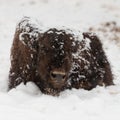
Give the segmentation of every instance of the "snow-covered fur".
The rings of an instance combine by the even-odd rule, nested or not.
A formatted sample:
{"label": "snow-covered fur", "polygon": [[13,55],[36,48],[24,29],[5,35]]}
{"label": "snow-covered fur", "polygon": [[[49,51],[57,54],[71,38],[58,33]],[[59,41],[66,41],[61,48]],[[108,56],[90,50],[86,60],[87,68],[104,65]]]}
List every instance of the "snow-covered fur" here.
{"label": "snow-covered fur", "polygon": [[54,28],[50,29],[43,33],[38,27],[31,23],[28,18],[24,18],[18,25],[15,34],[11,51],[11,65],[9,77],[9,89],[14,88],[22,82],[25,84],[29,81],[33,81],[40,89],[43,93],[48,94],[55,95],[59,95],[60,92],[66,89],[77,88],[77,89],[82,88],[89,90],[99,85],[105,85],[105,86],[113,84],[113,79],[109,62],[108,61],[103,50],[102,45],[100,41],[97,36],[91,33],[82,33],[78,31],[77,32],[66,29],[67,30],[61,30]]}

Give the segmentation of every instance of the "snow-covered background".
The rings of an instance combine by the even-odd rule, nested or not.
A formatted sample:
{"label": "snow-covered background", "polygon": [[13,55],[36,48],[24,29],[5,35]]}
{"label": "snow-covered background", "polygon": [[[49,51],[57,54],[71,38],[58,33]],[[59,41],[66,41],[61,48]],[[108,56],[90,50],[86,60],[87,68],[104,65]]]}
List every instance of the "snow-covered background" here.
{"label": "snow-covered background", "polygon": [[[0,120],[120,120],[120,26],[120,0],[0,0]],[[114,76],[114,80],[115,86],[111,86],[106,88],[102,87],[98,87],[90,91],[82,90],[84,89],[77,90],[75,89],[71,90],[67,90],[61,93],[60,97],[55,97],[47,95],[42,94],[39,90],[33,83],[29,83],[25,86],[22,84],[15,89],[10,90],[12,91],[7,92],[8,73],[10,66],[10,50],[17,22],[24,16],[29,16],[34,18],[41,22],[40,24],[47,27],[56,26],[65,26],[69,28],[73,28],[82,31],[87,31],[90,27],[94,28],[92,30],[98,34],[101,39],[106,53],[111,64]],[[107,22],[111,22],[113,21],[118,24],[114,26],[111,25],[106,28],[103,24]],[[117,30],[112,30],[111,31],[112,27],[117,28]],[[115,39],[117,35],[117,40]]]}

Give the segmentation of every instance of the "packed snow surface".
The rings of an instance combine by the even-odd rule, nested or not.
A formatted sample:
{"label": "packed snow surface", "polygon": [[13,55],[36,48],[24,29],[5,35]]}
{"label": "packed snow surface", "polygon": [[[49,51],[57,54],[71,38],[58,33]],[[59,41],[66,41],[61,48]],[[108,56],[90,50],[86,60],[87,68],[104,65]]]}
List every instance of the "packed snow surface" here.
{"label": "packed snow surface", "polygon": [[[120,26],[120,0],[0,0],[0,120],[71,120],[75,119],[80,120],[120,120],[120,36],[120,32],[119,27],[116,27],[119,29],[116,31],[111,30],[111,26],[107,28],[103,28],[105,27],[102,23],[110,22],[113,21],[117,23],[117,25]],[[114,77],[114,81],[115,85],[106,88],[104,87],[97,87],[90,91],[88,91],[81,89],[78,90],[74,89],[65,91],[61,93],[59,97],[55,97],[47,95],[42,94],[35,84],[30,82],[26,86],[22,84],[17,87],[17,88],[7,92],[8,79],[8,75],[10,67],[10,50],[16,26],[18,22],[24,16],[29,16],[37,19],[41,28],[47,28],[56,27],[58,28],[63,26],[74,29],[80,31],[87,31],[91,27],[95,28],[93,31],[100,37],[103,44],[104,49],[109,60],[110,61]],[[117,40],[115,39],[117,35]]]}

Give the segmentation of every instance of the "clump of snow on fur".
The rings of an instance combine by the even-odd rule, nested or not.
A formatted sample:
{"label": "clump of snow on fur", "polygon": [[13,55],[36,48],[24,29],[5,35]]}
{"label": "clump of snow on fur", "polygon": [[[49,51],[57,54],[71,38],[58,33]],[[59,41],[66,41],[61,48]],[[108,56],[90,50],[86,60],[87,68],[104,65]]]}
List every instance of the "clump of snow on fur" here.
{"label": "clump of snow on fur", "polygon": [[[51,28],[59,28],[59,26],[65,25],[71,29],[71,27],[81,30],[85,31],[91,26],[97,27],[98,24],[108,21],[115,21],[116,23],[120,23],[120,0],[0,0],[0,11],[1,11],[0,28],[0,74],[0,120],[46,120],[71,120],[75,119],[88,120],[120,120],[120,45],[119,38],[116,43],[113,37],[117,33],[117,36],[120,36],[119,32],[112,32],[107,27],[107,36],[104,31],[99,33],[99,29],[96,29],[92,32],[96,32],[100,37],[103,43],[105,51],[109,60],[112,65],[113,72],[115,85],[108,87],[98,87],[90,91],[88,91],[81,89],[77,89],[67,90],[61,93],[59,97],[54,97],[47,95],[42,94],[35,84],[27,83],[27,85],[22,84],[15,89],[13,89],[9,92],[5,92],[7,87],[8,75],[9,70],[10,66],[9,59],[10,50],[12,42],[16,21],[21,19],[19,18],[24,15],[35,17],[40,20],[43,24],[47,25],[41,29],[45,31]],[[101,28],[102,29],[106,28],[103,25]],[[35,23],[33,20],[31,23]],[[57,23],[58,27],[55,27]],[[47,28],[46,26],[51,26]]]}
{"label": "clump of snow on fur", "polygon": [[31,48],[29,49],[33,49],[33,45],[35,41],[36,42],[38,40],[40,32],[41,31],[38,26],[39,26],[41,25],[36,22],[38,21],[32,20],[32,19],[28,17],[24,17],[19,23],[17,26],[17,29],[16,29],[19,33],[20,31],[19,39],[25,46],[26,44]]}

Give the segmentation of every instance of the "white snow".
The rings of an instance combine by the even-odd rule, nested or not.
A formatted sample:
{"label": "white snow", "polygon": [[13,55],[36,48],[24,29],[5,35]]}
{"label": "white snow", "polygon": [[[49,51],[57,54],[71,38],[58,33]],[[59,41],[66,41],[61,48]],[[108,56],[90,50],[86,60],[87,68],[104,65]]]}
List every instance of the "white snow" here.
{"label": "white snow", "polygon": [[[100,24],[109,21],[116,21],[120,26],[120,0],[0,0],[0,120],[75,120],[73,119],[82,120],[120,120],[120,45],[120,37],[118,43],[109,39],[109,37],[105,37],[102,33],[99,33],[100,38],[101,37],[104,48],[111,64],[114,77],[114,82],[116,85],[105,88],[103,87],[98,87],[90,91],[88,91],[81,89],[77,90],[75,89],[71,90],[67,90],[61,93],[59,97],[55,97],[47,95],[42,94],[39,90],[33,83],[28,83],[25,87],[23,84],[19,85],[16,89],[13,89],[7,93],[8,75],[10,67],[10,51],[15,30],[16,24],[20,21],[23,16],[29,16],[34,18],[40,21],[41,27],[45,25],[45,28],[49,28],[58,26],[59,27],[64,26],[68,28],[76,29],[82,31],[86,31],[89,27],[93,26],[95,27]],[[113,33],[107,35],[112,36]],[[97,29],[96,31],[97,35]]]}

